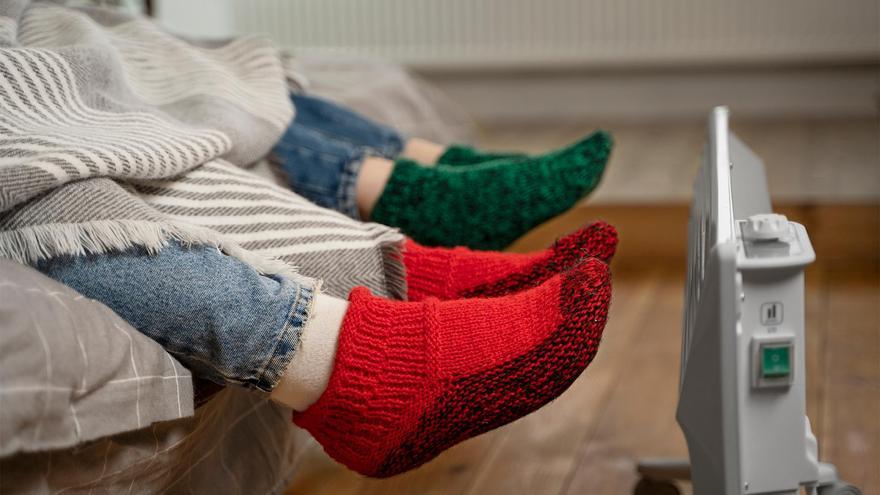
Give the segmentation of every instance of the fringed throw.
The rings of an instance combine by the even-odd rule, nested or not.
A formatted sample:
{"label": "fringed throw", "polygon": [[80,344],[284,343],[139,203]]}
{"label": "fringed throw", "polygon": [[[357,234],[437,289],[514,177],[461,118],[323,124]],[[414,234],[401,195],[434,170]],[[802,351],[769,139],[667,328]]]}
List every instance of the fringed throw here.
{"label": "fringed throw", "polygon": [[101,9],[75,9],[24,0],[7,0],[0,3],[0,256],[26,263],[63,255],[99,254],[139,246],[155,252],[172,239],[188,244],[208,244],[239,258],[263,273],[321,278],[328,293],[344,297],[353,286],[365,285],[381,296],[405,297],[404,269],[398,252],[403,236],[388,227],[355,221],[320,207],[241,168],[262,159],[293,117],[280,55],[268,42],[255,36],[198,47],[166,33],[148,21]]}

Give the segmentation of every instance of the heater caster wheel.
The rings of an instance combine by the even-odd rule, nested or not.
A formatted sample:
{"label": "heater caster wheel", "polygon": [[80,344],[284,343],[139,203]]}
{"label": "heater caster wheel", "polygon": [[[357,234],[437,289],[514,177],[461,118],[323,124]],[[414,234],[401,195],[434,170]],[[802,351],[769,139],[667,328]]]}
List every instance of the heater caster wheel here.
{"label": "heater caster wheel", "polygon": [[646,478],[641,478],[633,490],[633,495],[680,495],[680,491],[674,483],[670,481],[659,481]]}
{"label": "heater caster wheel", "polygon": [[862,495],[862,492],[857,487],[841,481],[837,481],[832,484],[818,487],[818,495]]}

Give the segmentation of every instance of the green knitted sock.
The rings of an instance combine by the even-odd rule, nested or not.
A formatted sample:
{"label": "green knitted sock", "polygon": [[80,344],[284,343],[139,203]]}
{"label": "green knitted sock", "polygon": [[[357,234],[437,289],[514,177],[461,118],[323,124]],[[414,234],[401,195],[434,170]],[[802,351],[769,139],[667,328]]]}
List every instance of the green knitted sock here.
{"label": "green knitted sock", "polygon": [[372,213],[372,220],[397,227],[421,244],[439,246],[467,246],[471,248],[491,250],[504,248],[533,227],[566,210],[596,187],[601,177],[611,150],[612,140],[606,132],[598,131],[587,138],[561,150],[534,158],[497,160],[467,167],[439,165],[428,167],[409,160],[398,160],[390,178]]}
{"label": "green knitted sock", "polygon": [[528,155],[521,153],[501,153],[483,152],[469,146],[463,145],[450,145],[437,160],[436,164],[455,166],[472,165],[499,159],[519,159],[526,158]]}

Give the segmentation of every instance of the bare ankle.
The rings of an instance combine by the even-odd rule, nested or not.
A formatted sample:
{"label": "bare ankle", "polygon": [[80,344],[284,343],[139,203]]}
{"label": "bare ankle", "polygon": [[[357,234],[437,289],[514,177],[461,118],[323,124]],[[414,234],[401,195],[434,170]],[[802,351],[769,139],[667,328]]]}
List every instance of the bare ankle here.
{"label": "bare ankle", "polygon": [[362,219],[368,220],[386,185],[394,168],[394,163],[387,159],[375,157],[367,157],[364,161],[356,181],[356,199],[359,212]]}
{"label": "bare ankle", "polygon": [[422,164],[431,165],[435,164],[443,153],[445,148],[439,144],[418,138],[412,138],[407,140],[402,155],[405,158],[413,160]]}

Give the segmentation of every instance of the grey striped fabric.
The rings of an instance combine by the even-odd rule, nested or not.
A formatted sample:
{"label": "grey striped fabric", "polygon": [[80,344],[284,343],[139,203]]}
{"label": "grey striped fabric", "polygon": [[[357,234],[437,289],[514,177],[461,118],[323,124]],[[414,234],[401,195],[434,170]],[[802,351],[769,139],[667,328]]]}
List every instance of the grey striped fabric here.
{"label": "grey striped fabric", "polygon": [[264,272],[325,279],[323,287],[330,294],[344,297],[353,286],[363,285],[386,297],[404,298],[404,270],[398,254],[402,235],[384,226],[359,222],[322,208],[243,169],[266,154],[294,115],[277,50],[261,38],[249,37],[207,47],[190,44],[168,34],[146,20],[101,10],[65,8],[53,3],[0,0],[0,256],[27,263],[58,255],[108,252],[137,245],[156,251],[170,240],[213,245]]}

